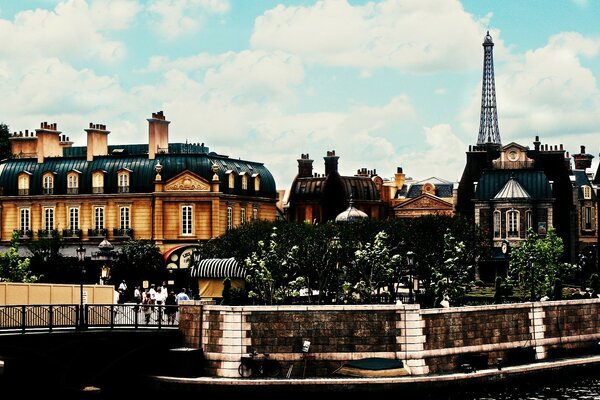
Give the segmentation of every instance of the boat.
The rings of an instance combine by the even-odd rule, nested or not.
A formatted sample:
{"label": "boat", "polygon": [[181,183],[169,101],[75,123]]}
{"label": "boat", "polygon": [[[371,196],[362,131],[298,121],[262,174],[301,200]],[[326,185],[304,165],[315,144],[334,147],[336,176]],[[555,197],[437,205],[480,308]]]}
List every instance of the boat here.
{"label": "boat", "polygon": [[336,370],[334,374],[338,375],[358,377],[376,378],[377,377],[397,377],[410,375],[410,369],[403,361],[396,359],[381,358],[377,357],[370,358],[366,358],[349,361]]}

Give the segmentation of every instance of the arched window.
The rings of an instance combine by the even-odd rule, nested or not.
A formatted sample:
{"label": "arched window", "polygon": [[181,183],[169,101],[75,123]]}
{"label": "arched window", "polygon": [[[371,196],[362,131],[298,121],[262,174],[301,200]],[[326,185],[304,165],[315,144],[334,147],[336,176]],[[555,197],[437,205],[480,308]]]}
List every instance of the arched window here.
{"label": "arched window", "polygon": [[102,171],[95,171],[92,175],[92,193],[99,194],[104,193],[104,172]]}
{"label": "arched window", "polygon": [[533,229],[533,216],[532,211],[527,210],[525,214],[525,225],[526,231],[529,231],[529,229]]}
{"label": "arched window", "polygon": [[588,199],[587,200],[591,199],[592,195],[592,190],[590,186],[585,185],[583,186],[582,187],[583,195],[584,199]]}
{"label": "arched window", "polygon": [[509,210],[511,211],[507,211],[507,236],[510,238],[518,238],[519,236],[519,211],[513,210]]}
{"label": "arched window", "polygon": [[78,194],[79,182],[79,174],[76,172],[70,172],[67,176],[67,193],[70,194]]}
{"label": "arched window", "polygon": [[229,189],[233,189],[235,186],[235,175],[233,171],[230,171],[228,174],[228,185]]}
{"label": "arched window", "polygon": [[495,238],[501,238],[501,215],[500,211],[496,210],[493,215],[494,239]]}
{"label": "arched window", "polygon": [[54,175],[51,173],[45,173],[42,178],[43,180],[43,185],[42,183],[43,190],[43,194],[47,195],[49,194],[53,194],[54,188]]}
{"label": "arched window", "polygon": [[260,175],[256,174],[254,176],[254,188],[255,192],[259,192],[260,190]]}
{"label": "arched window", "polygon": [[242,184],[241,182],[242,188],[242,190],[247,190],[248,188],[248,177],[246,173],[244,171],[242,174],[241,172]]}
{"label": "arched window", "polygon": [[118,192],[121,193],[128,193],[130,190],[130,171],[126,170],[122,170],[118,172]]}
{"label": "arched window", "polygon": [[29,195],[30,185],[30,174],[24,172],[18,175],[18,194],[21,195]]}

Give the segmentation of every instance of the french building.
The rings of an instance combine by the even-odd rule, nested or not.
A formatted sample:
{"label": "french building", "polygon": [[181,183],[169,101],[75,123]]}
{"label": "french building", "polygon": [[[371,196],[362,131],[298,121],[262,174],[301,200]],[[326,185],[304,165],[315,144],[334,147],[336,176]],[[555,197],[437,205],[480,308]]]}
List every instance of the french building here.
{"label": "french building", "polygon": [[109,131],[105,125],[92,123],[85,129],[88,146],[76,146],[57,129],[57,124],[44,122],[34,131],[15,132],[10,137],[13,157],[0,162],[0,244],[6,247],[16,231],[22,243],[59,233],[65,242],[64,255],[74,256],[76,247],[83,245],[90,255],[103,239],[108,239],[116,248],[129,238],[153,240],[165,255],[166,268],[187,268],[192,248],[200,242],[222,235],[229,229],[254,219],[274,220],[278,215],[276,204],[278,197],[273,176],[263,163],[235,158],[213,152],[203,143],[169,143],[169,122],[161,110],[148,118],[148,143],[109,146]]}

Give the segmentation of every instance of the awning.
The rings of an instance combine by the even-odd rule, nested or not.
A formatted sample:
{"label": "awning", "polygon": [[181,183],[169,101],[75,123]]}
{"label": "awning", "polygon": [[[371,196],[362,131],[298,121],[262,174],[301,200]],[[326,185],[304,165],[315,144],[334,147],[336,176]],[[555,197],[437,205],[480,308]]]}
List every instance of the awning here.
{"label": "awning", "polygon": [[235,258],[231,257],[232,258],[220,259],[205,259],[200,261],[198,265],[193,266],[190,272],[190,276],[194,278],[223,278],[227,277],[232,278],[245,278],[246,275],[244,266],[239,263]]}

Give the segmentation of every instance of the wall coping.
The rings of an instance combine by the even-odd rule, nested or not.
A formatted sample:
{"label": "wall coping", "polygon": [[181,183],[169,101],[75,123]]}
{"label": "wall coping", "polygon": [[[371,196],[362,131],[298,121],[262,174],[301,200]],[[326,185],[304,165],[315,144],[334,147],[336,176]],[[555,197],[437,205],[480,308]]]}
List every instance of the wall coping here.
{"label": "wall coping", "polygon": [[265,312],[280,311],[294,312],[299,311],[348,311],[369,310],[380,311],[389,310],[401,311],[412,310],[420,310],[420,306],[417,304],[413,304],[407,305],[403,304],[401,305],[285,305],[269,306],[265,305],[243,306],[204,305],[204,309],[208,311],[250,312],[259,311]]}

